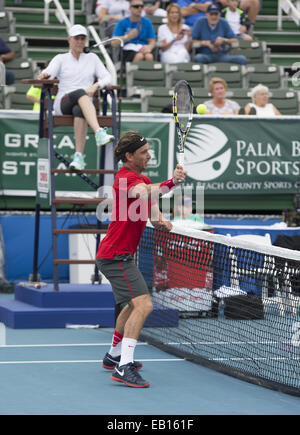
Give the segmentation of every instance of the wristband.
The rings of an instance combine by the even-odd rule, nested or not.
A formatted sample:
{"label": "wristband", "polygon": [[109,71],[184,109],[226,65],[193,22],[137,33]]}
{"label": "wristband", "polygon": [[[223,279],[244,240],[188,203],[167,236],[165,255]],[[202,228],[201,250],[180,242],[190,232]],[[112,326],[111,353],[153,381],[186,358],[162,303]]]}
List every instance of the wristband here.
{"label": "wristband", "polygon": [[160,184],[160,189],[162,193],[167,193],[176,185],[173,178],[168,180],[164,181]]}

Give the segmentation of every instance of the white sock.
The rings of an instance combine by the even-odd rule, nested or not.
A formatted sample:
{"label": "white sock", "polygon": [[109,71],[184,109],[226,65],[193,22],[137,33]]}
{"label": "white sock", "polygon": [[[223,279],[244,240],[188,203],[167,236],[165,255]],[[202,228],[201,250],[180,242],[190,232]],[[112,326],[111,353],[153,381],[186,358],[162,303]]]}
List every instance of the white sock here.
{"label": "white sock", "polygon": [[115,346],[111,346],[109,353],[112,357],[116,357],[121,355],[121,351],[122,341],[121,341]]}
{"label": "white sock", "polygon": [[123,338],[122,343],[121,359],[119,365],[120,366],[133,362],[133,356],[137,340],[129,338]]}
{"label": "white sock", "polygon": [[82,153],[81,152],[77,152],[76,150],[75,155],[76,156],[77,155],[78,156],[82,156]]}

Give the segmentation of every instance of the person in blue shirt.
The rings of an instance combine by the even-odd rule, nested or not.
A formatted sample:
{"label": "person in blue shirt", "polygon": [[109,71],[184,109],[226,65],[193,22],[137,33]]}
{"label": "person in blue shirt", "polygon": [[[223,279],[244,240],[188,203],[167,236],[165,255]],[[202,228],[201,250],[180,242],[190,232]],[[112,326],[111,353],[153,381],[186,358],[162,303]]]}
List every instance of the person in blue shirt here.
{"label": "person in blue shirt", "polygon": [[212,0],[177,0],[177,3],[181,10],[182,15],[184,18],[184,23],[191,27],[192,27],[199,18],[204,17],[208,7],[212,4]]}
{"label": "person in blue shirt", "polygon": [[218,6],[213,4],[208,7],[206,14],[206,17],[198,19],[192,29],[192,38],[193,42],[200,42],[200,47],[197,51],[197,53],[194,57],[194,61],[198,63],[205,64],[220,62],[229,63],[233,63],[243,65],[247,64],[247,58],[242,55],[233,55],[227,54],[227,47],[233,43],[238,41],[236,34],[232,30],[226,19],[220,17],[220,10]]}
{"label": "person in blue shirt", "polygon": [[[156,43],[156,36],[151,20],[142,16],[143,6],[144,8],[143,0],[130,0],[130,16],[119,21],[114,31],[113,35],[122,39],[124,43],[123,54],[123,63],[134,61],[152,61],[154,58],[152,52]],[[112,45],[116,46],[120,45],[120,41],[116,40],[112,41]]]}

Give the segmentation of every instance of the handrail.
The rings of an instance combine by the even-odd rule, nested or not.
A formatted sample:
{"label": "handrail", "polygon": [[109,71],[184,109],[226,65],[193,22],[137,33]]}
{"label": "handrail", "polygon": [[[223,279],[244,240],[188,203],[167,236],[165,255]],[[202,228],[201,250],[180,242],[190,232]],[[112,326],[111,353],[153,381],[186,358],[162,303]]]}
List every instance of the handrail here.
{"label": "handrail", "polygon": [[278,30],[282,30],[282,23],[283,11],[289,16],[290,16],[297,25],[300,26],[300,1],[298,0],[294,2],[290,0],[278,0],[278,11],[277,28]]}
{"label": "handrail", "polygon": [[45,5],[44,10],[44,24],[49,24],[49,6],[52,1],[55,3],[57,9],[56,10],[55,14],[57,19],[61,22],[65,22],[67,29],[69,29],[74,23],[74,0],[69,0],[69,4],[70,20],[67,16],[59,1],[60,0],[44,0]]}

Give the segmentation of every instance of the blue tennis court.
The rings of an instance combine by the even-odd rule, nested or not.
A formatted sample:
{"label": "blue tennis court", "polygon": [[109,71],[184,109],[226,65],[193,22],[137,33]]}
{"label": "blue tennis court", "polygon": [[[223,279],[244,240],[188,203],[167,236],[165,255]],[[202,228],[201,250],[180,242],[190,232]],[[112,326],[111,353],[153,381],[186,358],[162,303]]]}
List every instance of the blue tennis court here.
{"label": "blue tennis court", "polygon": [[216,415],[279,414],[300,415],[300,398],[277,392],[252,384],[237,379],[173,356],[143,342],[139,342],[134,356],[143,362],[143,377],[151,382],[150,388],[136,390],[110,380],[110,373],[101,367],[101,361],[111,342],[112,329],[20,329],[2,328],[0,352],[1,382],[0,415],[85,415],[202,415],[207,414]]}

